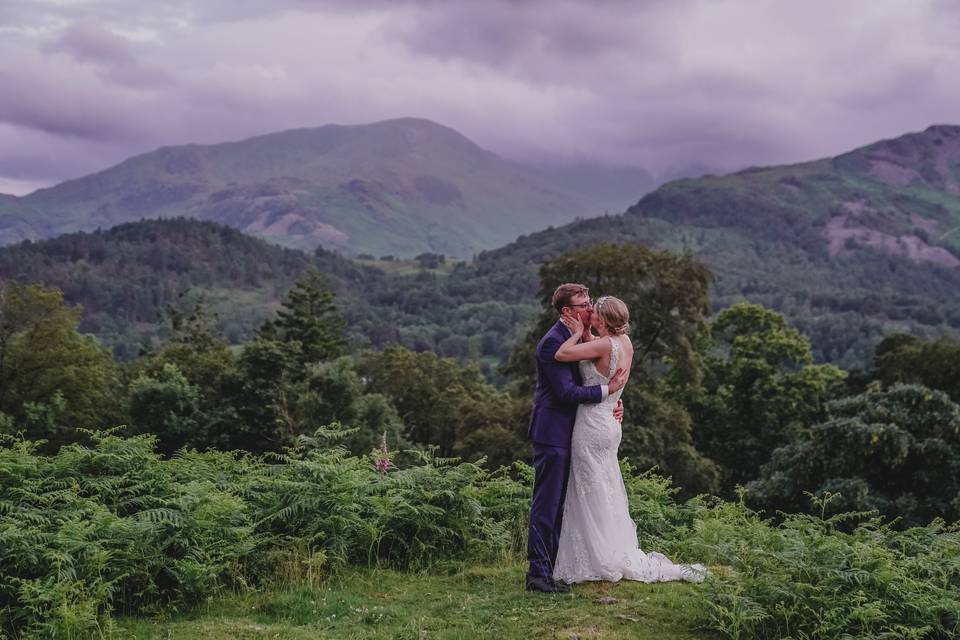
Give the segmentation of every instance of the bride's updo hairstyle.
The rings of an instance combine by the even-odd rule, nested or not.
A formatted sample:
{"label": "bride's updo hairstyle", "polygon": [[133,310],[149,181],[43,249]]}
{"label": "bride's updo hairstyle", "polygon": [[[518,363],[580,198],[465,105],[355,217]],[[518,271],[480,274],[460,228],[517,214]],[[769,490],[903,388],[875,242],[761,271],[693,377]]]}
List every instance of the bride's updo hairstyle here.
{"label": "bride's updo hairstyle", "polygon": [[594,311],[602,319],[611,335],[624,335],[629,333],[629,312],[625,303],[618,298],[611,296],[601,296],[594,305]]}

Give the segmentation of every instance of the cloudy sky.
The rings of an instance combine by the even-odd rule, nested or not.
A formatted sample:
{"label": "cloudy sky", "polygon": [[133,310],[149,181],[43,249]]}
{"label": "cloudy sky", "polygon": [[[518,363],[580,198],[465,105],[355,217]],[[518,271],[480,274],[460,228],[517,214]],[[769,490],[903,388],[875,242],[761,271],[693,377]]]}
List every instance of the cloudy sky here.
{"label": "cloudy sky", "polygon": [[938,123],[960,123],[960,3],[949,0],[781,0],[568,0],[298,0],[0,0],[0,192],[17,194],[105,168],[129,156],[163,145],[231,140],[293,127],[361,123],[403,116],[425,117],[455,128],[486,148],[510,158],[529,161],[596,162],[641,166],[660,176],[695,166],[721,170],[818,158]]}

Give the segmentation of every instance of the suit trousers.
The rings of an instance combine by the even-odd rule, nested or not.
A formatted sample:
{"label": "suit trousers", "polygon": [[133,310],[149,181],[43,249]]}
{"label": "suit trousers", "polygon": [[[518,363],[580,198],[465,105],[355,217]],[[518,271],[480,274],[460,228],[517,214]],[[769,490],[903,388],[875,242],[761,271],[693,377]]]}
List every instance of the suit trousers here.
{"label": "suit trousers", "polygon": [[569,448],[533,443],[533,457],[535,476],[528,534],[528,543],[529,577],[552,577],[554,565],[556,560],[571,458]]}

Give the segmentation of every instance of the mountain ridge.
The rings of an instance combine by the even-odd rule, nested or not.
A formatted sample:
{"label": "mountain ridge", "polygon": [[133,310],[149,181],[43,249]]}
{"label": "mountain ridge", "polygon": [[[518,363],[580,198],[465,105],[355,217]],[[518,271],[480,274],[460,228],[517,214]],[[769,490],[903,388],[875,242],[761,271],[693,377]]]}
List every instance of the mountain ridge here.
{"label": "mountain ridge", "polygon": [[[865,365],[877,340],[894,331],[907,331],[927,338],[960,336],[960,232],[960,199],[947,189],[959,168],[951,160],[960,141],[960,127],[934,127],[900,141],[883,141],[834,157],[796,164],[744,170],[734,174],[675,180],[642,197],[622,214],[583,219],[525,234],[498,248],[479,252],[474,262],[456,266],[443,279],[429,272],[403,279],[376,280],[367,272],[338,290],[357,310],[353,326],[377,347],[402,338],[411,348],[424,349],[446,344],[450,353],[467,353],[473,348],[491,362],[505,353],[504,331],[521,331],[537,301],[539,265],[570,250],[595,243],[640,243],[654,248],[693,253],[717,275],[711,295],[715,310],[746,299],[782,313],[811,340],[816,360],[849,367]],[[48,262],[67,250],[55,248],[96,239],[78,238],[68,241],[0,248],[0,276],[67,284],[82,293],[86,261],[61,258],[56,279]],[[198,283],[207,281],[228,309],[251,297],[243,282],[228,287],[205,275],[204,261],[223,259],[198,249],[186,257],[199,267]],[[113,252],[147,256],[132,261],[155,261],[158,255],[168,255],[166,265],[177,264],[179,243],[168,238],[160,248],[116,246]],[[917,176],[901,185],[871,163],[876,156],[911,169]],[[500,311],[487,319],[498,327],[488,336],[478,336],[469,314],[495,306]],[[265,279],[272,292],[257,293],[262,304],[275,304],[279,290],[291,282],[292,272]],[[232,330],[237,339],[247,337],[259,313],[255,303],[241,311],[247,319]],[[135,302],[143,283],[123,281],[112,284]],[[323,269],[347,272],[349,261],[333,261],[329,252],[314,254],[327,256]],[[156,315],[156,305],[145,304],[139,322]],[[456,322],[472,327],[467,334],[450,334]],[[431,329],[423,327],[425,309],[433,316]],[[394,274],[393,262],[383,261],[381,267]],[[154,282],[161,297],[173,294]],[[80,303],[84,299],[76,293],[69,298]],[[105,283],[116,276],[104,273]]]}
{"label": "mountain ridge", "polygon": [[[534,296],[538,286],[537,266],[562,253],[594,243],[638,243],[661,249],[694,253],[717,277],[711,294],[715,311],[745,299],[781,312],[811,339],[817,361],[864,367],[877,340],[896,330],[931,338],[942,336],[960,337],[960,198],[944,189],[952,177],[960,174],[960,164],[951,164],[960,140],[960,126],[938,125],[900,139],[881,141],[838,156],[796,164],[747,169],[732,174],[673,180],[650,192],[622,214],[578,221],[526,235],[507,245],[478,255],[477,270],[484,274],[513,273],[511,280],[516,290]],[[923,174],[903,185],[875,172],[869,160],[881,149],[890,162],[909,165],[913,157],[925,159]]]}
{"label": "mountain ridge", "polygon": [[[89,230],[147,217],[187,216],[219,222],[287,246],[309,249],[319,245],[352,253],[386,253],[406,255],[427,251],[463,256],[504,243],[522,233],[600,212],[589,197],[550,177],[550,171],[539,171],[501,158],[452,129],[421,118],[402,118],[361,125],[330,125],[286,130],[219,144],[168,146],[131,157],[113,167],[0,203],[0,244],[49,237],[65,232]],[[630,201],[619,196],[624,207],[653,184],[638,173],[639,186]],[[632,176],[626,173],[615,179],[623,182]]]}

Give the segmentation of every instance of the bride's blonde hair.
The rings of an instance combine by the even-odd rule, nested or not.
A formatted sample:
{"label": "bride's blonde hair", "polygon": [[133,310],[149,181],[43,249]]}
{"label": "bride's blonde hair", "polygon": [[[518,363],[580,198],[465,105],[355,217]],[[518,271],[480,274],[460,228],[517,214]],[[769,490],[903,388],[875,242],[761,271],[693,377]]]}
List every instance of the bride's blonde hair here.
{"label": "bride's blonde hair", "polygon": [[625,303],[621,300],[613,296],[601,296],[594,305],[594,311],[602,319],[611,335],[624,335],[629,333],[629,311]]}

